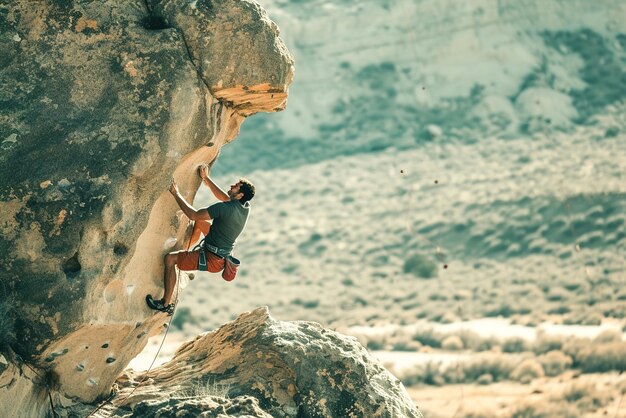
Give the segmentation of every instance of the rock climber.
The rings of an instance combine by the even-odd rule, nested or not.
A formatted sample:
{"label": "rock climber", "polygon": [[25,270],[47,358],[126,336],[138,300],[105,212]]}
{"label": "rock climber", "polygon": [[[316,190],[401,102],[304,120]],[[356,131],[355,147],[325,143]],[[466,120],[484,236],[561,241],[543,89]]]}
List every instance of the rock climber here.
{"label": "rock climber", "polygon": [[187,271],[202,270],[212,272],[218,272],[224,270],[222,277],[227,280],[233,280],[235,273],[227,275],[226,268],[235,261],[238,266],[238,261],[231,255],[237,239],[245,227],[250,211],[250,200],[255,196],[255,187],[249,180],[242,178],[230,187],[226,193],[209,177],[209,165],[203,164],[198,169],[198,174],[214,195],[220,201],[206,208],[197,210],[183,198],[173,178],[169,190],[185,215],[195,223],[190,242],[195,243],[203,232],[205,239],[198,248],[191,251],[180,251],[168,253],[164,259],[164,297],[156,301],[150,294],[146,296],[146,302],[150,308],[159,311],[166,312],[171,316],[174,311],[174,305],[171,301],[177,279],[176,272],[176,267],[180,270]]}

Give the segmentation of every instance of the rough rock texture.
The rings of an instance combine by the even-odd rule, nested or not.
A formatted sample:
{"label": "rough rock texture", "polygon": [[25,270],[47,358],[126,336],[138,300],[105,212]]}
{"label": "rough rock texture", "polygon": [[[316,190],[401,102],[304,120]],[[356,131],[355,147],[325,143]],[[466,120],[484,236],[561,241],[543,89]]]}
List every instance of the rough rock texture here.
{"label": "rough rock texture", "polygon": [[[134,374],[131,370],[117,381],[121,389],[110,405],[102,408],[102,415],[127,416],[174,416],[174,411],[182,410],[183,401],[189,403],[189,393],[192,398],[205,396],[204,401],[192,407],[207,412],[205,416],[216,416],[214,408],[230,408],[233,412],[238,404],[257,409],[257,403],[262,411],[245,413],[257,417],[362,417],[367,418],[384,417],[422,417],[400,382],[371,357],[355,338],[342,335],[311,322],[281,322],[270,317],[267,308],[259,308],[242,316],[213,332],[202,335],[180,347],[171,361],[145,374]],[[225,411],[224,416],[238,416],[242,414]]]}
{"label": "rough rock texture", "polygon": [[[0,214],[1,304],[11,301],[16,318],[16,342],[10,348],[53,379],[64,397],[89,401],[109,392],[110,385],[133,357],[145,346],[148,337],[162,329],[163,315],[154,315],[144,304],[145,293],[160,293],[162,285],[162,256],[169,250],[180,248],[188,225],[166,190],[171,176],[175,176],[184,195],[191,201],[199,183],[195,169],[202,161],[213,161],[222,145],[234,139],[247,114],[283,108],[293,73],[293,62],[278,36],[276,27],[258,6],[248,1],[198,1],[177,11],[175,2],[150,2],[150,9],[162,10],[167,20],[152,14],[142,0],[74,1],[38,1],[1,1],[0,5]],[[22,384],[23,368],[9,376],[10,367],[0,373],[0,417]],[[217,93],[221,90],[241,90],[236,99],[222,100]],[[243,65],[232,65],[234,53]]]}
{"label": "rough rock texture", "polygon": [[[190,2],[186,0],[156,1],[150,0],[149,4],[154,14],[182,29],[193,60],[213,95],[233,106],[242,114],[250,114],[262,109],[268,111],[283,110],[287,96],[286,86],[292,81],[293,74],[292,67],[293,63],[283,43],[278,36],[279,30],[275,23],[270,20],[264,10],[256,2],[221,0],[206,2]],[[213,36],[204,36],[208,31]],[[256,54],[248,53],[252,49]]]}

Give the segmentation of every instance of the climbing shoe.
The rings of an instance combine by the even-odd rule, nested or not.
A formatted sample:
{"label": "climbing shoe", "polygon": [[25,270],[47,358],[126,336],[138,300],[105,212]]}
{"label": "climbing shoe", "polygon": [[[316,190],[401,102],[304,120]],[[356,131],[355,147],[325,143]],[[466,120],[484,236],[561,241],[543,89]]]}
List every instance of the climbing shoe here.
{"label": "climbing shoe", "polygon": [[153,298],[149,293],[146,297],[147,304],[151,309],[163,312],[167,312],[168,316],[172,316],[174,312],[174,304],[170,303],[168,306],[164,305],[164,301],[162,299],[158,300],[153,299]]}

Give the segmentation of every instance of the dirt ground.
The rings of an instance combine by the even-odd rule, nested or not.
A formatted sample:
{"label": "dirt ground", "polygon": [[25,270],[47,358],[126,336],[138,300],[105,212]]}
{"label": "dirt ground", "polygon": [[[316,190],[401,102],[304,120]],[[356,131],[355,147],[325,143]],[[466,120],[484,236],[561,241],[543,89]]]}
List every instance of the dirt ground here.
{"label": "dirt ground", "polygon": [[[578,375],[571,372],[557,377],[537,379],[528,384],[504,382],[487,385],[456,385],[411,387],[407,389],[411,397],[423,412],[426,418],[498,417],[511,417],[514,412],[526,405],[535,405],[538,410],[549,410],[548,405],[552,402],[554,410],[569,403],[570,408],[579,412],[581,417],[587,418],[606,417],[626,417],[626,399],[624,399],[620,389],[626,387],[626,376],[615,373]],[[581,399],[576,402],[564,400],[564,395],[574,387],[585,388],[587,399]]]}

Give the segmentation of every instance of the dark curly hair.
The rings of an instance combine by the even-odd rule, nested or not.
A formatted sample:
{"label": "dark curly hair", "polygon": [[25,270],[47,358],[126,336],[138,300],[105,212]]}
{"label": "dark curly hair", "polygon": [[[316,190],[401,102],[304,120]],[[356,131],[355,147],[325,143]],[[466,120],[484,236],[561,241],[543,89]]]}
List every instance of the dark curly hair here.
{"label": "dark curly hair", "polygon": [[239,188],[240,193],[243,193],[243,197],[240,200],[240,204],[244,204],[250,200],[254,197],[256,191],[255,187],[249,180],[245,178],[241,178],[239,181],[240,185],[240,190]]}

